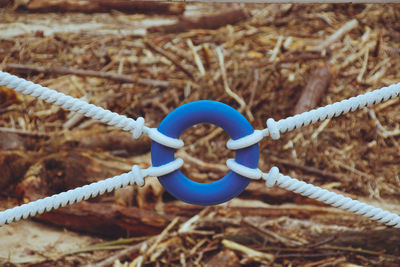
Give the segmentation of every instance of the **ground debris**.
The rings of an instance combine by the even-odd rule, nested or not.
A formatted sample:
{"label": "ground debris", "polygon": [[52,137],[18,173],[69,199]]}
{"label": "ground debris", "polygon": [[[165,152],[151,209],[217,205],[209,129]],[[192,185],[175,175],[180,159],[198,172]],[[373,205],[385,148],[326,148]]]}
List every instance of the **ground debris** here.
{"label": "ground debris", "polygon": [[[400,81],[399,41],[399,5],[374,5],[366,4],[318,5],[158,3],[182,8],[183,16],[130,14],[117,11],[90,14],[80,13],[31,13],[29,9],[6,7],[0,9],[0,68],[48,87],[133,118],[144,117],[148,127],[156,127],[169,112],[185,103],[203,99],[221,101],[241,111],[256,129],[263,129],[268,118],[281,119],[292,115],[297,102],[304,111],[318,105],[325,105]],[[44,214],[34,219],[44,224],[76,231],[79,235],[90,234],[79,246],[57,246],[61,242],[76,242],[62,237],[54,245],[58,249],[46,254],[49,244],[45,242],[32,249],[33,233],[27,244],[12,242],[6,254],[1,254],[0,262],[36,266],[43,263],[52,266],[84,265],[103,266],[204,266],[228,265],[319,266],[397,266],[400,261],[398,247],[398,231],[281,189],[267,187],[259,181],[253,181],[241,195],[224,204],[207,208],[178,202],[162,188],[155,177],[143,188],[132,187]],[[149,154],[151,142],[147,137],[135,141],[131,135],[33,98],[17,94],[5,87],[0,87],[0,207],[6,208],[129,171],[137,164],[144,168],[152,165]],[[389,210],[399,213],[400,175],[400,107],[398,98],[387,102],[285,134],[277,141],[266,138],[260,142],[260,169],[266,171],[277,165],[283,173]],[[226,159],[234,157],[234,153],[225,148],[229,136],[217,127],[201,123],[186,130],[182,136],[186,146],[176,153],[186,161],[181,170],[195,181],[213,182],[226,174]],[[27,226],[16,222],[0,230],[7,237],[23,236]],[[0,238],[0,247],[6,247],[10,239]],[[216,23],[206,25],[203,20],[214,18]]]}

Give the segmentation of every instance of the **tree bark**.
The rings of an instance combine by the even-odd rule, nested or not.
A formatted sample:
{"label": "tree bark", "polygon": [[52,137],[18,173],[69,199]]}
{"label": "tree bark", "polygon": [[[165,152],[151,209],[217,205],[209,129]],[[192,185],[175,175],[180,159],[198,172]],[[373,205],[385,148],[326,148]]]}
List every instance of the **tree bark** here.
{"label": "tree bark", "polygon": [[318,67],[312,74],[297,103],[294,110],[294,114],[302,113],[310,110],[317,106],[320,100],[325,93],[328,88],[333,75],[333,68],[328,65],[324,65],[326,66]]}
{"label": "tree bark", "polygon": [[170,218],[160,215],[153,211],[149,211],[135,207],[125,207],[110,203],[92,203],[87,201],[83,201],[73,205],[42,214],[36,219],[55,225],[83,232],[102,236],[112,238],[131,236],[139,236],[154,235],[160,233],[167,225],[170,221]]}
{"label": "tree bark", "polygon": [[84,13],[105,12],[109,12],[112,10],[116,10],[127,13],[146,13],[144,14],[154,13],[176,15],[182,14],[185,9],[185,3],[173,3],[146,1],[118,0],[89,0],[91,1],[83,0],[29,0],[26,5],[20,6],[34,12],[79,12]]}
{"label": "tree bark", "polygon": [[192,29],[216,29],[223,26],[230,24],[235,24],[249,17],[248,13],[244,9],[237,8],[217,14],[204,16],[197,18],[192,19],[190,18],[181,18],[177,23],[169,25],[157,26],[148,28],[149,33],[150,32],[175,33],[188,31]]}

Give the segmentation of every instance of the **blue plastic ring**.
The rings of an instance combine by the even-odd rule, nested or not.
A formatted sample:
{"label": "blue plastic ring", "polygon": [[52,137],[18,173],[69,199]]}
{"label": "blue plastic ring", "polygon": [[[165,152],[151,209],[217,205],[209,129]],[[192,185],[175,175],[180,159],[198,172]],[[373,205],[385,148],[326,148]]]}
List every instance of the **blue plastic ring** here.
{"label": "blue plastic ring", "polygon": [[[164,118],[158,128],[161,133],[173,138],[178,138],[188,128],[196,124],[203,123],[209,123],[217,125],[227,131],[231,138],[235,140],[253,133],[254,129],[244,116],[236,110],[225,104],[215,101],[203,100],[189,103],[177,108]],[[221,179],[217,181],[209,183],[198,183],[187,178],[179,169],[169,174],[159,177],[159,180],[166,190],[175,197],[185,202],[200,205],[213,205],[225,202],[235,197],[245,189],[251,180],[231,171]],[[152,162],[154,166],[160,166],[169,163],[175,159],[174,154],[175,150],[153,141],[151,148],[151,152]],[[252,168],[257,168],[259,157],[259,147],[257,143],[253,145],[236,151],[236,161],[245,166]]]}

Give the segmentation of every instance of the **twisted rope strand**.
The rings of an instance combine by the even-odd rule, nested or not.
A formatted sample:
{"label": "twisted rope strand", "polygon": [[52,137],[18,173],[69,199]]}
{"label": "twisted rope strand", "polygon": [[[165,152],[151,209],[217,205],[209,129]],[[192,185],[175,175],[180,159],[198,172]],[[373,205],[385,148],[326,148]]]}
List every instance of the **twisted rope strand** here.
{"label": "twisted rope strand", "polygon": [[[340,209],[351,212],[385,224],[396,228],[400,228],[400,216],[394,213],[389,212],[365,203],[350,198],[304,182],[294,178],[280,174],[276,179],[276,184],[282,188],[289,190],[302,195],[328,204]],[[266,177],[267,181],[270,177]]]}
{"label": "twisted rope strand", "polygon": [[279,120],[276,124],[270,123],[270,127],[268,127],[270,133],[275,132],[275,136],[270,135],[274,139],[279,139],[279,133],[283,133],[289,131],[320,121],[334,117],[366,107],[400,96],[400,83],[392,85],[347,99],[322,107],[287,118]]}
{"label": "twisted rope strand", "polygon": [[31,96],[36,97],[49,103],[52,103],[61,107],[81,114],[87,117],[91,117],[92,118],[127,131],[132,131],[135,138],[139,138],[142,133],[145,129],[145,126],[143,125],[144,119],[140,118],[136,121],[123,115],[118,114],[86,102],[61,93],[54,90],[26,80],[10,74],[0,71],[0,85]]}
{"label": "twisted rope strand", "polygon": [[226,146],[230,149],[235,150],[247,147],[256,144],[264,137],[269,135],[273,139],[275,140],[280,138],[280,134],[320,121],[334,117],[369,106],[386,101],[393,98],[400,96],[400,82],[377,90],[343,100],[339,102],[315,109],[280,120],[276,122],[272,117],[267,120],[267,128],[260,130],[255,130],[252,134],[236,140],[229,140]]}
{"label": "twisted rope strand", "polygon": [[288,176],[282,175],[277,167],[272,167],[269,173],[263,173],[259,168],[255,169],[249,168],[238,163],[233,159],[228,159],[227,164],[228,168],[241,175],[253,179],[264,179],[268,187],[272,187],[276,185],[282,188],[325,203],[337,208],[354,213],[385,224],[396,228],[400,228],[400,216],[394,213],[389,212],[361,202],[313,185]]}
{"label": "twisted rope strand", "polygon": [[104,194],[106,192],[110,192],[116,189],[130,185],[134,185],[143,186],[145,183],[144,178],[148,176],[161,176],[172,172],[180,168],[183,164],[183,159],[178,158],[173,161],[165,165],[157,167],[152,166],[146,169],[142,169],[138,166],[134,165],[131,171],[120,175],[93,183],[57,194],[0,212],[0,226],[9,223],[47,212],[51,210],[66,206],[84,200]]}
{"label": "twisted rope strand", "polygon": [[148,134],[151,139],[159,143],[172,148],[181,148],[184,144],[182,140],[169,137],[161,133],[156,128],[150,128],[144,125],[144,118],[140,117],[136,120],[102,108],[84,101],[64,94],[51,89],[15,76],[5,72],[0,71],[0,86],[5,86],[18,92],[35,97],[58,106],[94,119],[107,124],[113,126],[132,132],[135,139],[139,138],[144,133]]}

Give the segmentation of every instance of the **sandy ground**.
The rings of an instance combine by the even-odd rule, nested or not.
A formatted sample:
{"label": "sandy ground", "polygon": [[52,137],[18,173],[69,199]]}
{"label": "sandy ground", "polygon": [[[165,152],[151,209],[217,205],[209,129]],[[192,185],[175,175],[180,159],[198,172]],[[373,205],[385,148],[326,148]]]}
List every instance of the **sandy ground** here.
{"label": "sandy ground", "polygon": [[81,234],[48,226],[28,220],[24,220],[17,223],[6,225],[0,228],[0,262],[4,260],[11,263],[16,264],[41,262],[48,259],[55,259],[73,250],[89,245],[98,239]]}

